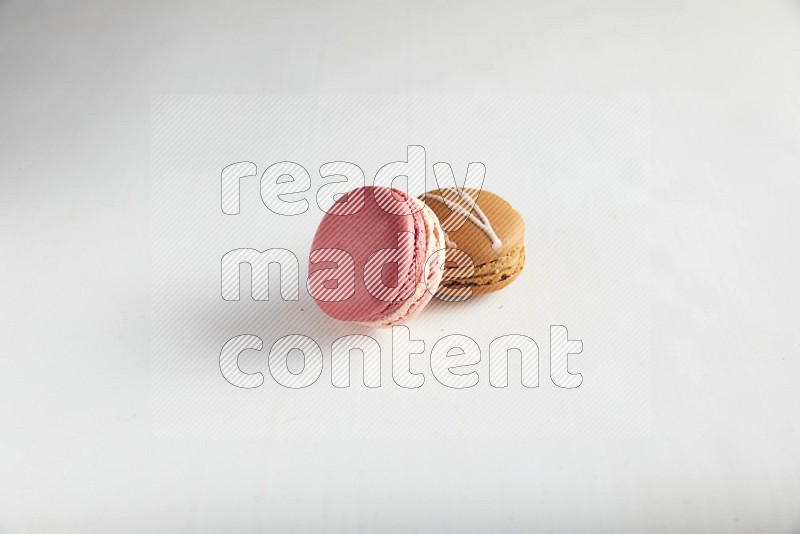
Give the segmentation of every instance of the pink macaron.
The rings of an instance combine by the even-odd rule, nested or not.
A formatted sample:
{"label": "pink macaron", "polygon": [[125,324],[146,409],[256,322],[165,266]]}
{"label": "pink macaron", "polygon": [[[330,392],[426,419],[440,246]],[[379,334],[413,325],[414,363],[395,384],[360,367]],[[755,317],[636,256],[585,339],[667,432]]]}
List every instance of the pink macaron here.
{"label": "pink macaron", "polygon": [[309,259],[308,290],[324,313],[338,320],[358,322],[377,327],[387,327],[404,322],[426,305],[439,286],[443,270],[445,242],[443,229],[434,212],[424,203],[396,189],[370,186],[354,190],[339,198],[322,219],[314,238]]}

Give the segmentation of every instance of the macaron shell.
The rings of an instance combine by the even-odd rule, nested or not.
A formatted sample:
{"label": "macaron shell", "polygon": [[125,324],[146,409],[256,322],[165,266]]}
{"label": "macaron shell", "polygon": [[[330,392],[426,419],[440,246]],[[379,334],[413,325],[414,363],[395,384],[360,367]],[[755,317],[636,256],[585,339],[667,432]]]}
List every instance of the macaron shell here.
{"label": "macaron shell", "polygon": [[[353,295],[346,299],[335,301],[316,300],[318,305],[327,315],[339,320],[365,322],[379,321],[394,314],[404,303],[417,286],[418,274],[423,270],[427,245],[425,238],[425,221],[414,199],[395,189],[376,187],[366,187],[352,191],[340,198],[323,218],[313,240],[309,264],[309,285],[312,285],[313,274],[318,270],[336,267],[336,263],[312,261],[314,252],[323,249],[337,249],[347,252],[353,259],[355,266],[355,284]],[[385,269],[384,276],[386,285],[397,288],[387,290],[377,298],[366,288],[368,284],[374,289],[375,280],[364,280],[364,268],[371,255],[380,249],[397,249],[397,269]],[[354,213],[347,207],[350,200],[356,200],[355,195],[362,195],[363,207]],[[406,232],[413,236],[413,241],[410,245],[398,246],[398,234]],[[394,208],[399,214],[390,213],[382,208],[376,197],[384,204],[392,199]]]}
{"label": "macaron shell", "polygon": [[[475,266],[474,272],[469,276],[454,277],[445,270],[440,292],[444,292],[446,288],[456,289],[463,287],[470,287],[473,294],[480,294],[503,288],[516,278],[523,269],[525,262],[524,237],[524,222],[522,216],[502,197],[485,190],[466,189],[466,193],[476,199],[476,203],[488,220],[492,229],[501,242],[500,246],[495,249],[488,233],[470,220],[465,220],[458,229],[453,230],[451,224],[453,220],[460,221],[464,218],[456,214],[453,219],[448,219],[452,213],[451,209],[434,196],[441,196],[452,199],[456,194],[451,190],[434,190],[422,197],[443,223],[447,235],[448,247],[456,248],[465,252],[471,257]],[[467,203],[458,202],[465,207],[469,207]]]}
{"label": "macaron shell", "polygon": [[[449,240],[458,248],[469,254],[476,266],[493,261],[508,254],[524,242],[524,222],[522,217],[504,198],[485,190],[466,189],[464,191],[477,200],[478,205],[486,216],[495,232],[502,242],[502,246],[498,250],[492,249],[492,242],[485,232],[467,220],[455,231],[449,230],[445,220],[451,213],[451,209],[437,200],[433,199],[429,195],[443,195],[443,190],[431,191],[422,198],[442,222]],[[446,194],[452,197],[452,191]]]}

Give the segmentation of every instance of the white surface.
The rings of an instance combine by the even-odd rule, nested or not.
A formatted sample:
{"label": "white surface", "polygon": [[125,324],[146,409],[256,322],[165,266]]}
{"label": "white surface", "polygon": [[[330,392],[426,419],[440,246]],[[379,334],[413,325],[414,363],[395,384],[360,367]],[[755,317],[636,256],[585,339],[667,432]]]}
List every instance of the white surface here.
{"label": "white surface", "polygon": [[[98,3],[0,3],[0,160],[2,164],[2,330],[4,365],[0,383],[0,532],[175,531],[653,531],[797,531],[800,527],[800,441],[797,283],[800,180],[800,7],[794,2],[706,2],[700,6],[612,2],[602,7],[581,2],[424,4],[240,3],[234,5],[137,3],[124,8]],[[150,401],[150,95],[186,93],[640,94],[651,102],[651,138],[650,236],[650,330],[641,356],[648,364],[649,422],[643,435],[607,436],[396,437],[360,439],[324,436],[257,440],[156,437]],[[542,386],[535,394],[552,401],[553,391]],[[584,361],[591,357],[591,339],[584,337]]]}
{"label": "white surface", "polygon": [[[153,411],[156,436],[346,439],[447,439],[627,438],[650,434],[649,350],[650,259],[648,215],[650,210],[649,102],[643,97],[473,96],[215,97],[156,97],[153,104],[152,245],[152,305]],[[436,189],[432,164],[447,160],[462,185],[468,162],[479,161],[485,164],[484,188],[513,201],[527,226],[525,273],[507,290],[459,304],[432,303],[409,321],[410,337],[425,342],[425,354],[411,357],[410,369],[429,375],[417,391],[402,390],[392,378],[392,332],[330,320],[318,309],[306,290],[308,256],[314,233],[333,194],[316,170],[329,159],[356,162],[371,183],[384,164],[407,158],[408,143],[424,143],[429,189]],[[359,387],[340,392],[331,386],[331,364],[307,392],[280,388],[267,369],[267,354],[278,339],[294,333],[312,338],[328,356],[334,339],[351,334],[370,335],[382,345],[382,390]],[[248,266],[237,303],[220,297],[220,260],[229,250],[285,248],[299,260],[299,301],[281,300],[277,268],[272,268],[269,301],[251,301]],[[480,346],[479,384],[471,391],[448,390],[431,375],[430,353],[437,340],[455,334],[468,336]],[[516,386],[500,391],[489,384],[489,347],[492,340],[511,334],[527,335],[539,344],[540,390],[521,388],[518,356],[513,358],[508,373]],[[289,158],[312,173],[309,190],[285,198],[309,203],[305,212],[283,217],[267,209],[260,196],[259,179],[271,163]],[[566,325],[573,339],[585,340],[587,353],[573,356],[570,370],[584,374],[588,385],[572,391],[560,389],[550,379],[550,325]],[[269,381],[256,391],[238,390],[221,377],[219,352],[229,339],[244,334],[261,336],[263,351],[242,354],[239,365],[248,372],[264,372]],[[256,176],[240,179],[240,214],[224,215],[220,208],[220,170],[244,158],[257,164]],[[425,177],[412,172],[407,187],[414,196],[425,192]],[[351,365],[352,383],[362,384],[360,354]],[[263,189],[270,198],[268,178]]]}

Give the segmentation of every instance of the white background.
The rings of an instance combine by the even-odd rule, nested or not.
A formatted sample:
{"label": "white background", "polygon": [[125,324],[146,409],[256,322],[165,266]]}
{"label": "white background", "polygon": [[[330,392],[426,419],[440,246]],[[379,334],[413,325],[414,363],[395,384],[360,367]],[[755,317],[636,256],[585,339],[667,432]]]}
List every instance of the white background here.
{"label": "white background", "polygon": [[[232,3],[222,4],[6,2],[0,5],[0,161],[2,165],[2,313],[3,368],[0,378],[0,532],[301,531],[796,531],[800,528],[800,445],[797,280],[800,183],[800,7],[796,2],[606,3],[571,2],[509,3]],[[286,437],[172,436],[157,432],[151,403],[150,192],[150,107],[152,94],[426,94],[641,95],[649,104],[649,193],[644,227],[648,227],[648,331],[640,356],[646,367],[645,408],[620,405],[618,414],[632,414],[632,432],[539,434],[513,431],[496,435],[367,435],[290,432]],[[584,343],[583,363],[589,361],[599,340],[575,333]],[[553,403],[554,387],[545,382],[533,395]],[[533,321],[537,342],[556,317]],[[633,390],[622,388],[599,400],[607,404]],[[586,383],[572,394],[591,394],[589,368],[584,368]],[[321,403],[333,392],[329,384],[313,393]],[[262,169],[271,157],[255,155]],[[600,329],[602,317],[584,327]]]}
{"label": "white background", "polygon": [[[506,96],[407,96],[195,97],[154,97],[152,129],[151,321],[154,429],[157,436],[287,439],[420,439],[427,446],[438,446],[438,439],[584,439],[646,437],[652,420],[649,367],[650,243],[650,105],[644,97]],[[431,166],[440,160],[449,162],[462,185],[468,162],[480,161],[487,167],[483,187],[513,201],[527,225],[525,273],[508,290],[456,304],[433,302],[408,323],[411,337],[425,342],[425,354],[413,357],[411,371],[429,375],[420,390],[408,391],[397,386],[392,376],[392,332],[331,320],[318,309],[306,289],[308,255],[316,229],[334,193],[317,171],[325,161],[342,160],[358,163],[370,184],[383,164],[406,158],[409,139],[425,147],[429,188],[436,188]],[[292,333],[310,337],[328,353],[335,338],[351,334],[370,335],[382,345],[382,391],[364,388],[361,356],[353,357],[350,390],[338,392],[331,384],[330,363],[320,379],[305,391],[285,390],[273,380],[266,366],[271,344]],[[245,249],[285,248],[299,261],[299,301],[282,301],[277,268],[271,271],[269,302],[250,299],[250,267],[243,268],[239,302],[222,300],[220,263],[227,251]],[[471,391],[448,390],[432,377],[429,353],[439,339],[453,335],[467,336],[480,346],[483,358],[473,369],[484,379]],[[494,339],[516,333],[535,339],[540,348],[540,391],[521,387],[519,356],[513,357],[508,372],[513,387],[500,391],[489,385],[489,345]],[[312,172],[310,190],[285,197],[308,203],[306,211],[292,216],[273,214],[262,201],[258,182],[269,164],[288,158]],[[564,325],[588,346],[586,354],[574,358],[570,370],[587,375],[587,386],[575,391],[560,389],[550,379],[550,325]],[[237,389],[221,377],[220,350],[229,339],[244,334],[260,336],[265,350],[243,354],[239,365],[247,372],[265,372],[270,380],[256,392]],[[240,214],[227,215],[220,209],[220,169],[245,157],[257,164],[256,176],[239,180]],[[425,192],[423,175],[398,182],[415,196]],[[302,369],[302,359],[297,351],[289,359],[292,370]],[[265,178],[265,197],[269,201],[269,183]]]}

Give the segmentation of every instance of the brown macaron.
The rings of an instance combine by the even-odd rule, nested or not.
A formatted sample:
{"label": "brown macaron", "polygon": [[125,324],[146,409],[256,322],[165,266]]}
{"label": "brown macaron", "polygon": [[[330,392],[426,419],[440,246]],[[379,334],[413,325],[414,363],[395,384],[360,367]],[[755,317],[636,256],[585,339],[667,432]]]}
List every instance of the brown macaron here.
{"label": "brown macaron", "polygon": [[466,189],[458,191],[454,189],[428,191],[420,197],[431,208],[442,223],[448,248],[442,282],[435,296],[442,300],[465,300],[470,294],[481,294],[499,290],[512,282],[519,274],[525,265],[524,222],[522,217],[505,199],[485,190]]}

